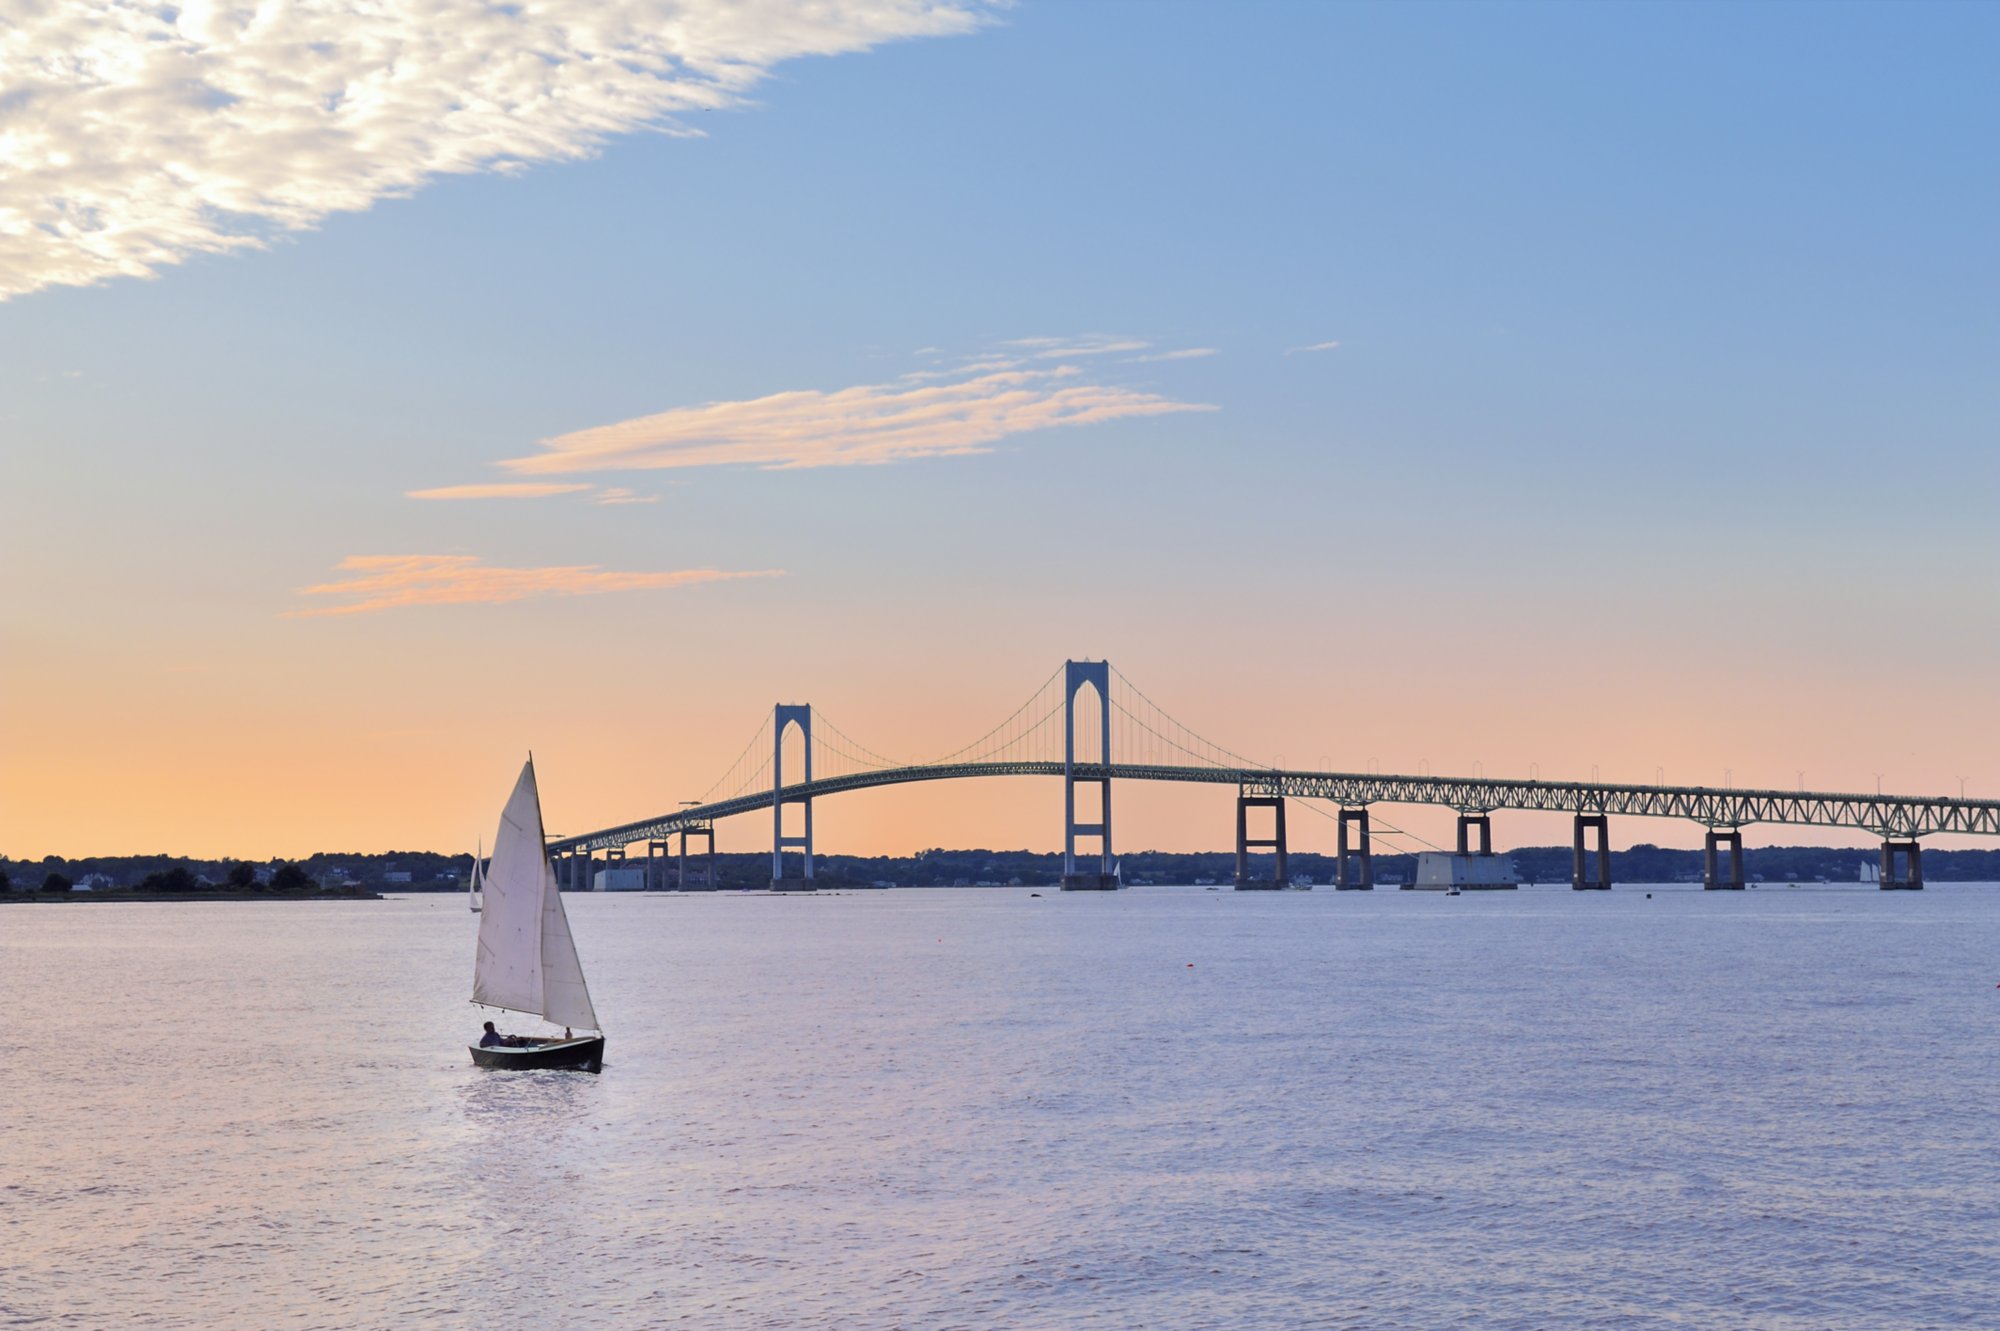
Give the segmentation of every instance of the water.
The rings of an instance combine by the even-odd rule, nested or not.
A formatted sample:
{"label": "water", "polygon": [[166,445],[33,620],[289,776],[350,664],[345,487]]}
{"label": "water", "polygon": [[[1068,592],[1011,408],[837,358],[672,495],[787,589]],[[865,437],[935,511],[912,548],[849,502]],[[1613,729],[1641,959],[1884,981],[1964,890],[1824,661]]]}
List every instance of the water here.
{"label": "water", "polygon": [[2000,1306],[2000,1175],[1992,1091],[2000,1010],[2000,892],[1934,887],[1918,895],[1858,891],[1531,891],[1493,896],[1167,891],[1031,898],[1025,889],[790,897],[569,897],[569,909],[609,1041],[604,1075],[480,1073],[464,1052],[480,1017],[466,1002],[474,920],[453,896],[374,903],[35,905],[0,908],[0,1326],[103,1328],[1129,1328],[1990,1327]]}

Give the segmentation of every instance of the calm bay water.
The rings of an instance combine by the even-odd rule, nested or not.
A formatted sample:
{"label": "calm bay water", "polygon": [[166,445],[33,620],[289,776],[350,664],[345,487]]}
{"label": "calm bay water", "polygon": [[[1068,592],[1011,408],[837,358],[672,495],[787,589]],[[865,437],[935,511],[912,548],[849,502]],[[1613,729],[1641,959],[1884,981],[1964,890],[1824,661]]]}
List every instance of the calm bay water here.
{"label": "calm bay water", "polygon": [[369,903],[12,906],[0,911],[0,1325],[94,1328],[1191,1327],[1748,1327],[1811,1330],[2000,1325],[1999,890],[1933,886],[1928,892],[1616,890],[1467,896],[1135,890],[1109,896],[974,890],[841,895],[568,897],[571,919],[609,1041],[604,1075],[480,1073],[464,1052],[481,1015],[466,1003],[475,919],[452,896]]}

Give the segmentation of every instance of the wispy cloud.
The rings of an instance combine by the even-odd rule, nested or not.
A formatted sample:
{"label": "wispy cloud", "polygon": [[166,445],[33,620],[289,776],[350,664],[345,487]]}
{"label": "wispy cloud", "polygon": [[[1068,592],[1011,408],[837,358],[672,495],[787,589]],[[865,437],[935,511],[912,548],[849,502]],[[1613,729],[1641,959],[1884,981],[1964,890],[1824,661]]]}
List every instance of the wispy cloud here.
{"label": "wispy cloud", "polygon": [[411,555],[407,556],[349,556],[337,566],[337,571],[351,575],[336,581],[297,589],[299,595],[326,598],[328,603],[286,612],[287,618],[348,615],[421,605],[506,604],[533,597],[590,595],[621,591],[670,588],[724,580],[782,576],[782,570],[730,571],[707,569],[649,572],[607,571],[596,565],[508,568],[485,565],[477,556]]}
{"label": "wispy cloud", "polygon": [[1204,358],[1220,354],[1216,348],[1188,348],[1122,358],[1124,363],[1144,363],[1167,362]]}
{"label": "wispy cloud", "polygon": [[1001,344],[1007,348],[1016,349],[1035,359],[1066,359],[1144,350],[1151,344],[1143,340],[1103,334],[1092,334],[1074,338],[1038,337],[1017,339]]}
{"label": "wispy cloud", "polygon": [[1288,349],[1284,354],[1288,356],[1294,354],[1330,351],[1338,348],[1343,344],[1336,340],[1322,342]]}
{"label": "wispy cloud", "polygon": [[994,369],[952,381],[866,385],[829,392],[797,390],[749,400],[712,402],[567,434],[543,441],[539,452],[501,463],[508,471],[525,477],[611,471],[732,466],[784,469],[879,464],[986,452],[1002,438],[1035,430],[1215,408],[1086,378],[1076,367]]}
{"label": "wispy cloud", "polygon": [[890,40],[966,32],[986,20],[986,0],[762,0],[726,5],[673,0],[541,0],[529,6],[474,0],[348,0],[230,5],[204,0],[146,6],[119,0],[14,4],[0,34],[0,300],[45,287],[145,275],[193,255],[242,249],[415,189],[438,174],[521,170],[529,164],[590,156],[611,135],[644,129],[690,134],[677,115],[737,105],[774,65],[795,57],[859,51]]}
{"label": "wispy cloud", "polygon": [[534,499],[589,490],[594,487],[587,483],[533,482],[494,482],[467,484],[407,491],[405,497],[424,500]]}
{"label": "wispy cloud", "polygon": [[649,504],[658,502],[659,495],[639,495],[629,488],[623,487],[603,487],[593,497],[592,502],[601,505],[622,505]]}

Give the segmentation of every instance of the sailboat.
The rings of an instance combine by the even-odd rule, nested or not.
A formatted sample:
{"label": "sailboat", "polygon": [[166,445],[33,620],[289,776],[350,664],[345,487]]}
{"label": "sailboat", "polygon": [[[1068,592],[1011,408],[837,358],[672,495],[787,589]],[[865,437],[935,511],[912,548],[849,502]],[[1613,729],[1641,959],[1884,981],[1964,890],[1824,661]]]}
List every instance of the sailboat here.
{"label": "sailboat", "polygon": [[[600,1072],[605,1041],[591,1003],[552,867],[548,862],[535,774],[530,756],[502,815],[494,853],[483,879],[484,908],[480,916],[472,998],[475,1004],[536,1016],[565,1029],[562,1036],[509,1036],[505,1044],[471,1046],[472,1060],[480,1067],[507,1069],[566,1069]],[[584,1036],[571,1035],[573,1029],[594,1032]]]}
{"label": "sailboat", "polygon": [[472,913],[479,913],[481,909],[481,902],[483,850],[483,842],[475,852],[469,884],[469,908]]}

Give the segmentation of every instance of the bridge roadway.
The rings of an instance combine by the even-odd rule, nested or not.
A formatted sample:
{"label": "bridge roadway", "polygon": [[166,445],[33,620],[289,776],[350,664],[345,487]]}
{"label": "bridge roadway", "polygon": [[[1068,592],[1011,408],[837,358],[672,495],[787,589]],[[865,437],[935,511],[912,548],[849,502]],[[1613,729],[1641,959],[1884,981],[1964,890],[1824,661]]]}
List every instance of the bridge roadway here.
{"label": "bridge roadway", "polygon": [[[1245,795],[1316,799],[1355,809],[1378,803],[1443,806],[1465,814],[1524,811],[1684,818],[1718,830],[1762,823],[1849,828],[1902,839],[1944,833],[2000,836],[2000,801],[1813,792],[1316,772],[1188,765],[1078,764],[1073,768],[1076,778],[1206,783],[1240,786]],[[1064,776],[1064,762],[1000,761],[884,768],[785,786],[786,801],[911,782],[1010,776]],[[771,808],[775,792],[765,790],[548,843],[551,854],[612,849],[698,827],[734,815]]]}

